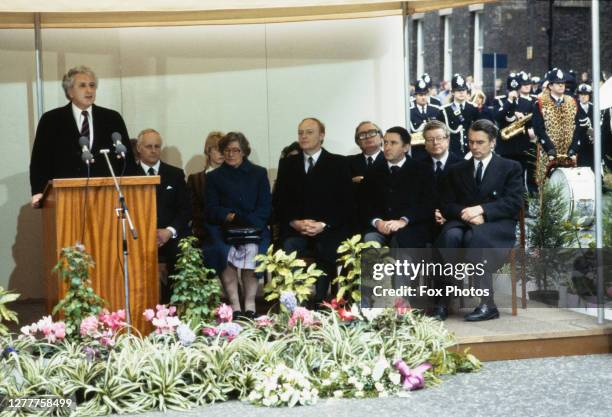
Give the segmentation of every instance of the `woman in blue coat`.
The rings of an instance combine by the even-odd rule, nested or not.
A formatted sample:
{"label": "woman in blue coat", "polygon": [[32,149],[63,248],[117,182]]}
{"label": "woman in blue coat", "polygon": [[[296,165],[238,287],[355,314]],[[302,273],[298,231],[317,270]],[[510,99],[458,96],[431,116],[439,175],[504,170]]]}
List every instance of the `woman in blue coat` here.
{"label": "woman in blue coat", "polygon": [[[257,289],[257,280],[254,273],[255,265],[254,257],[259,253],[265,253],[270,243],[270,235],[268,224],[271,211],[271,192],[266,169],[253,164],[247,159],[251,151],[248,140],[241,132],[230,132],[221,139],[218,146],[224,157],[224,163],[218,168],[208,174],[205,192],[206,204],[206,221],[207,239],[204,245],[204,258],[209,267],[215,269],[221,278],[225,290],[236,316],[255,318],[255,297]],[[225,240],[224,230],[231,226],[242,227],[254,227],[262,230],[260,244],[228,245]],[[241,307],[238,289],[238,269],[241,269],[241,275],[244,287],[244,311]]]}

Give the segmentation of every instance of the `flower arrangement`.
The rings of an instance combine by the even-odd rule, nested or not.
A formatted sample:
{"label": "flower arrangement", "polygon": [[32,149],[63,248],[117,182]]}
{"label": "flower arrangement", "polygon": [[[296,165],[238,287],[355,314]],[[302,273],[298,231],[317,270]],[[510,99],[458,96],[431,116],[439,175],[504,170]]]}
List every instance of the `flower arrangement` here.
{"label": "flower arrangement", "polygon": [[218,324],[219,325],[211,327],[205,327],[203,330],[203,334],[208,337],[214,337],[218,336],[231,341],[242,332],[243,328],[240,324],[232,322],[233,316],[233,311],[230,305],[223,304],[215,310]]}
{"label": "flower arrangement", "polygon": [[41,334],[48,343],[55,343],[63,340],[66,336],[66,325],[63,321],[53,322],[53,321],[51,316],[45,316],[37,322],[21,328],[21,333],[25,336],[36,340]]}
{"label": "flower arrangement", "polygon": [[175,316],[176,310],[176,306],[156,305],[156,311],[147,308],[143,314],[146,321],[151,321],[155,329],[156,334],[174,333],[175,329],[181,322],[179,318]]}
{"label": "flower arrangement", "polygon": [[126,315],[124,310],[119,310],[111,313],[107,310],[103,310],[98,316],[89,316],[82,320],[80,326],[80,335],[83,340],[88,341],[93,345],[103,347],[112,347],[115,343],[115,338],[119,330],[126,326],[125,319]]}
{"label": "flower arrangement", "polygon": [[273,367],[268,368],[262,372],[258,372],[255,377],[255,389],[251,391],[248,397],[248,401],[254,404],[270,407],[287,406],[292,407],[296,405],[308,405],[315,404],[318,399],[318,390],[313,387],[311,383],[305,375],[298,371],[290,368],[283,364],[279,364]]}

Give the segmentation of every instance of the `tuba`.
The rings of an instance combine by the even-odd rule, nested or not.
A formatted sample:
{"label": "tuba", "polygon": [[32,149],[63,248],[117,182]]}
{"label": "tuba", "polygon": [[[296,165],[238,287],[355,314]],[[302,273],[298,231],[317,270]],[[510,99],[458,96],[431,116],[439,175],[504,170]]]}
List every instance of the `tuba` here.
{"label": "tuba", "polygon": [[532,119],[532,114],[528,114],[528,115],[521,119],[516,121],[504,128],[500,130],[501,139],[505,141],[512,139],[515,136],[526,132],[526,124]]}

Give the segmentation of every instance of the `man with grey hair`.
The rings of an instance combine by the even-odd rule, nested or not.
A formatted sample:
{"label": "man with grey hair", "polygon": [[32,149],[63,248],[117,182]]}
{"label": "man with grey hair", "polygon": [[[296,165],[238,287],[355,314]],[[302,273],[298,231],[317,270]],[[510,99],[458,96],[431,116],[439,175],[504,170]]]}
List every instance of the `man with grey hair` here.
{"label": "man with grey hair", "polygon": [[[66,97],[70,102],[65,106],[51,110],[43,114],[38,124],[30,162],[30,178],[32,197],[32,207],[39,207],[42,194],[48,182],[54,178],[95,177],[110,176],[110,171],[98,152],[102,149],[114,150],[113,134],[118,133],[125,148],[125,157],[121,160],[114,156],[110,157],[116,175],[135,174],[135,166],[126,126],[120,114],[115,111],[94,105],[98,84],[98,80],[94,72],[88,67],[80,66],[71,69],[63,76],[62,84]],[[94,160],[87,163],[82,160],[83,146],[80,142],[81,137],[86,137],[88,151],[94,156]]]}
{"label": "man with grey hair", "polygon": [[190,196],[186,186],[184,170],[160,161],[161,156],[162,140],[161,135],[154,129],[149,128],[143,130],[138,134],[137,145],[137,151],[139,155],[138,175],[160,176],[160,183],[156,187],[157,222],[156,241],[158,249],[158,259],[160,266],[161,289],[160,302],[164,304],[170,302],[170,286],[166,277],[173,274],[178,250],[178,240],[190,234],[191,206]]}

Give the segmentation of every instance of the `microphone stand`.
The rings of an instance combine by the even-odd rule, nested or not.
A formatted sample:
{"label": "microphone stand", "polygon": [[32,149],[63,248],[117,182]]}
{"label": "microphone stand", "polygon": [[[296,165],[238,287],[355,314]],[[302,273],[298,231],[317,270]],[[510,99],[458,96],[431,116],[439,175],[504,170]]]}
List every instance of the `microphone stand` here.
{"label": "microphone stand", "polygon": [[129,293],[129,281],[128,258],[128,251],[126,227],[126,220],[134,241],[138,238],[137,232],[133,224],[120,186],[115,175],[112,165],[108,156],[109,149],[101,149],[100,153],[104,155],[116,188],[118,195],[119,206],[116,210],[117,217],[121,220],[122,230],[123,263],[124,265],[123,270],[124,278],[125,300],[126,321],[128,325],[127,330],[129,335],[131,332],[131,317]]}

